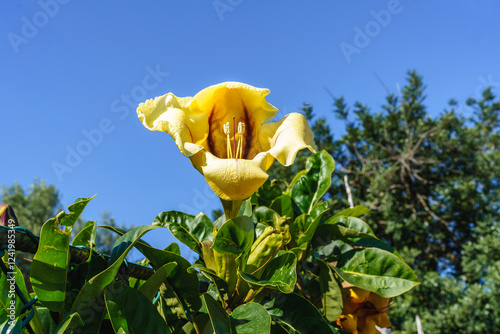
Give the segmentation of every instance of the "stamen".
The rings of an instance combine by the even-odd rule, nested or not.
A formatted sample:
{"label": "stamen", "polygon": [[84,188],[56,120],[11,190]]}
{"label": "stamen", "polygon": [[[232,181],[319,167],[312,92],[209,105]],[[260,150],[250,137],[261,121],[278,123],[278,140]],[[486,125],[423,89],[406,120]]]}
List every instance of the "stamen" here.
{"label": "stamen", "polygon": [[234,131],[233,142],[233,151],[234,151],[236,155],[235,158],[237,159],[238,157],[236,153],[236,129],[235,116],[233,116],[233,127]]}
{"label": "stamen", "polygon": [[241,159],[242,155],[243,141],[244,138],[243,135],[245,131],[245,123],[241,122],[239,122],[238,125],[238,133],[239,135],[237,148],[236,153],[236,159]]}
{"label": "stamen", "polygon": [[228,121],[223,127],[224,134],[226,134],[227,138],[227,157],[228,159],[232,159],[231,143],[230,138],[230,125]]}

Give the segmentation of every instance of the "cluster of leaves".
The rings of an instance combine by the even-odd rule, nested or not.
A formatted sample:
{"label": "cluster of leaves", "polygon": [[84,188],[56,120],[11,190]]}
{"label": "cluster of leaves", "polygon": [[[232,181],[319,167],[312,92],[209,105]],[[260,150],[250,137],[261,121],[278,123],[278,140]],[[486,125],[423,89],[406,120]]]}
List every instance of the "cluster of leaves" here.
{"label": "cluster of leaves", "polygon": [[[415,313],[421,317],[424,333],[460,333],[494,331],[500,328],[500,296],[497,288],[500,284],[500,250],[497,246],[500,242],[500,197],[498,177],[500,173],[500,103],[493,93],[493,88],[486,88],[481,96],[468,99],[463,105],[453,101],[442,111],[428,111],[425,102],[425,87],[422,77],[413,71],[408,74],[408,81],[398,94],[388,94],[381,111],[376,111],[359,102],[350,107],[342,97],[334,100],[333,114],[346,123],[345,134],[334,139],[326,118],[315,119],[312,126],[319,147],[332,154],[338,167],[332,178],[332,185],[328,191],[330,203],[335,206],[347,205],[346,180],[350,188],[354,203],[368,207],[371,212],[364,218],[381,239],[399,249],[402,256],[414,269],[422,284],[394,301],[390,311],[391,321],[395,327],[410,333],[415,331]],[[271,174],[291,181],[293,176],[285,169],[275,166]],[[314,118],[311,106],[306,105],[303,110],[310,119]]]}
{"label": "cluster of leaves", "polygon": [[[299,172],[290,184],[277,180],[268,182],[243,204],[237,217],[228,220],[223,216],[213,222],[203,213],[195,216],[175,211],[161,212],[151,225],[139,226],[128,231],[113,227],[106,227],[122,236],[114,244],[109,260],[95,252],[81,264],[70,263],[69,244],[95,249],[96,223],[89,221],[71,242],[71,230],[90,198],[80,198],[64,212],[49,220],[42,226],[39,249],[33,260],[30,277],[37,300],[35,317],[31,322],[36,333],[62,333],[66,332],[95,333],[341,333],[336,321],[343,311],[341,287],[353,286],[390,298],[404,293],[418,284],[416,276],[395,250],[377,238],[370,227],[358,217],[368,212],[367,208],[357,207],[336,212],[322,199],[330,185],[335,162],[327,152],[319,152],[308,159],[304,170]],[[181,257],[178,245],[174,243],[163,249],[154,248],[140,239],[145,233],[166,227],[177,239],[200,256],[193,264]],[[145,257],[142,264],[151,266],[154,272],[147,280],[130,277],[121,268],[127,254],[135,246]],[[7,326],[5,308],[0,310],[3,327]],[[17,279],[21,289],[26,293],[22,279]],[[18,309],[18,327],[23,316]]]}

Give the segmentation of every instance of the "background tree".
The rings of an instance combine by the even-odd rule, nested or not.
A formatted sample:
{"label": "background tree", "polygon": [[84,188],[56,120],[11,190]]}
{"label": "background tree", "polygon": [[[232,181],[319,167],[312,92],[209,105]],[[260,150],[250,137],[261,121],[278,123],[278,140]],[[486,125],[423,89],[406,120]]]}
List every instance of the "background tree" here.
{"label": "background tree", "polygon": [[[456,101],[450,101],[449,108],[432,118],[425,105],[425,87],[420,76],[415,72],[409,72],[407,85],[397,94],[389,94],[381,111],[373,112],[364,104],[356,102],[351,110],[342,97],[334,100],[333,114],[346,123],[346,134],[337,140],[333,138],[325,118],[315,119],[312,125],[319,149],[326,149],[335,159],[337,168],[329,193],[330,200],[336,202],[339,211],[348,206],[344,181],[347,176],[355,205],[370,207],[371,213],[366,219],[380,238],[396,247],[405,259],[415,270],[422,284],[394,301],[391,319],[396,328],[415,333],[414,315],[420,314],[425,333],[469,333],[500,328],[500,314],[498,288],[500,281],[500,250],[497,246],[500,241],[498,176],[500,172],[500,143],[498,131],[500,105],[490,89],[485,90],[480,100],[469,99],[466,103],[473,116],[465,117],[459,113]],[[273,166],[271,175],[291,178],[281,167]],[[312,107],[302,111],[313,119]],[[295,165],[299,171],[304,165]]]}

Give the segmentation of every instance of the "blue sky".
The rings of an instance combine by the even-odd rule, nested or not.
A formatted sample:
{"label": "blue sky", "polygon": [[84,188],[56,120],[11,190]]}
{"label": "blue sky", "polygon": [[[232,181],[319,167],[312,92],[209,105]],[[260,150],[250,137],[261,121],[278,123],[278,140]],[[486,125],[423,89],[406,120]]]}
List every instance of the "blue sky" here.
{"label": "blue sky", "polygon": [[[2,139],[3,156],[0,167],[0,184],[9,185],[16,181],[27,187],[37,177],[55,185],[60,191],[63,204],[67,206],[77,197],[97,195],[83,214],[87,220],[99,219],[98,212],[109,211],[118,221],[136,225],[147,224],[161,211],[182,210],[194,214],[203,210],[208,214],[220,204],[201,176],[181,154],[167,134],[147,131],[136,117],[135,106],[146,99],[172,92],[178,96],[191,96],[207,86],[226,81],[239,81],[271,90],[268,101],[280,109],[280,116],[298,110],[303,102],[312,103],[318,116],[326,115],[337,137],[343,133],[343,124],[331,117],[332,100],[325,87],[336,96],[344,96],[350,104],[360,100],[377,112],[384,101],[385,90],[376,76],[393,92],[404,84],[407,71],[414,68],[422,74],[427,87],[427,106],[432,115],[439,115],[452,97],[461,102],[481,91],[487,85],[500,86],[500,19],[500,2],[451,0],[438,2],[402,0],[353,2],[341,1],[259,1],[237,0],[195,1],[99,1],[43,0],[38,1],[3,1],[0,5],[0,51]],[[173,240],[166,229],[145,238],[157,247],[164,247]]]}

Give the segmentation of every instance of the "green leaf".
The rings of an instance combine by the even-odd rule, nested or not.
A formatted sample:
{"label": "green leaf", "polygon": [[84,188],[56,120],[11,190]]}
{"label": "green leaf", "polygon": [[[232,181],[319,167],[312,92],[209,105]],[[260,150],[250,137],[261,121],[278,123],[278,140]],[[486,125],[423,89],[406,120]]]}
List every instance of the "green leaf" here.
{"label": "green leaf", "polygon": [[315,234],[312,240],[312,244],[313,250],[319,258],[329,258],[336,257],[354,248],[349,244],[352,243],[348,240],[338,240],[334,233],[331,233],[331,229],[330,225],[319,225],[316,230]]}
{"label": "green leaf", "polygon": [[213,329],[215,334],[228,334],[233,332],[231,328],[231,322],[229,316],[219,303],[208,294],[202,294],[202,299],[209,314]]}
{"label": "green leaf", "polygon": [[165,227],[170,223],[175,223],[181,225],[186,225],[188,221],[191,221],[195,216],[183,212],[177,211],[164,211],[166,212],[162,212],[155,217],[152,224],[158,226]]}
{"label": "green leaf", "polygon": [[372,237],[368,238],[362,238],[354,240],[354,244],[364,247],[379,248],[388,252],[392,253],[402,259],[402,258],[398,251],[391,247],[391,246],[380,240],[379,240]]}
{"label": "green leaf", "polygon": [[[180,299],[176,294],[174,290],[170,284],[166,280],[160,288],[160,298],[156,304],[157,310],[160,315],[165,321],[168,325],[171,332],[175,333],[179,332],[180,328],[185,324],[187,320],[186,313],[185,309]],[[201,299],[199,298],[201,305]]]}
{"label": "green leaf", "polygon": [[306,173],[302,174],[292,187],[291,192],[291,196],[303,214],[304,213],[310,213],[316,204],[326,192],[330,186],[331,182],[331,175],[334,169],[335,165],[333,158],[325,151],[321,151],[307,158],[306,167]]}
{"label": "green leaf", "polygon": [[[376,238],[375,234],[368,224],[358,218],[352,217],[348,217],[338,216],[329,219],[324,225],[338,225],[340,226],[339,230],[343,233],[342,236],[350,238],[365,237],[371,237]],[[356,235],[358,234],[361,236],[349,236],[352,235]]]}
{"label": "green leaf", "polygon": [[36,311],[34,317],[30,322],[36,334],[55,333],[55,329],[57,325],[52,318],[50,314],[50,310],[48,308],[40,306],[36,306]]}
{"label": "green leaf", "polygon": [[367,248],[365,249],[354,249],[342,255],[339,259],[337,267],[333,267],[339,275],[347,282],[366,290],[374,292],[384,298],[389,298],[397,296],[411,289],[420,283],[411,268],[399,257],[387,251],[376,248]]}
{"label": "green leaf", "polygon": [[219,303],[208,294],[204,294],[202,297],[206,306],[212,325],[214,333],[219,334],[227,334],[231,333],[244,334],[263,334],[270,333],[271,321],[271,317],[264,307],[255,303],[248,303],[237,307],[229,316]]}
{"label": "green leaf", "polygon": [[72,242],[73,247],[74,246],[82,246],[90,248],[91,250],[95,247],[96,243],[96,222],[94,221],[88,221],[83,227],[81,231],[75,236]]}
{"label": "green leaf", "polygon": [[243,272],[239,272],[240,276],[255,290],[262,287],[274,289],[278,289],[284,293],[289,293],[293,292],[297,277],[296,270],[297,258],[293,252],[283,252],[278,256],[271,260],[265,267],[259,279],[249,274]]}
{"label": "green leaf", "polygon": [[66,289],[67,273],[70,259],[69,246],[71,233],[66,233],[60,229],[56,218],[50,218],[42,227],[38,249],[33,259],[30,275],[31,283],[41,303],[53,311],[58,313],[63,311],[66,295]]}
{"label": "green leaf", "polygon": [[74,333],[76,329],[77,329],[83,326],[83,322],[79,314],[75,312],[67,316],[55,329],[54,334],[67,334]]}
{"label": "green leaf", "polygon": [[292,201],[291,197],[287,194],[284,194],[279,197],[278,197],[271,203],[270,208],[282,216],[286,216],[291,218],[292,219],[294,218],[294,214]]}
{"label": "green leaf", "polygon": [[212,240],[213,224],[209,218],[205,214],[201,213],[195,217],[181,212],[174,211],[162,212],[154,219],[153,224],[158,226],[167,227],[176,238],[201,256],[203,256],[199,243],[206,240]]}
{"label": "green leaf", "polygon": [[121,327],[127,334],[142,333],[150,333],[167,334],[171,333],[164,320],[157,311],[155,306],[142,294],[136,290],[125,285],[119,282],[113,284],[108,286],[105,290],[105,299],[108,312],[113,327],[117,332]]}
{"label": "green leaf", "polygon": [[372,234],[356,231],[358,230],[351,229],[339,224],[325,224],[318,226],[318,227],[314,237],[316,239],[318,238],[334,240],[339,239],[350,244],[355,242],[350,240],[352,238],[372,238],[377,239]]}
{"label": "green leaf", "polygon": [[190,267],[188,271],[193,271],[191,270],[197,269],[201,271],[203,275],[210,279],[213,283],[217,291],[219,296],[224,304],[229,298],[229,287],[228,282],[221,278],[217,276],[216,272],[198,263],[195,263]]}
{"label": "green leaf", "polygon": [[238,216],[248,216],[248,217],[252,216],[252,205],[251,200],[250,198],[244,201],[243,201],[239,211]]}
{"label": "green leaf", "polygon": [[328,264],[321,260],[317,259],[316,261],[320,264],[320,274],[319,278],[320,288],[322,295],[322,311],[324,316],[329,322],[334,323],[341,314],[342,314],[343,304],[341,288],[335,277],[335,273],[331,267]]}
{"label": "green leaf", "polygon": [[93,305],[103,304],[103,292],[106,287],[114,281],[119,269],[128,253],[144,234],[158,227],[147,225],[139,226],[124,234],[117,240],[113,249],[108,268],[95,276],[85,283],[75,301],[72,308],[72,312],[78,312],[81,316],[85,324],[84,328],[82,333],[96,333],[99,328],[103,312],[102,308],[95,309],[90,307]]}
{"label": "green leaf", "polygon": [[296,245],[300,245],[304,244],[308,242],[312,239],[319,224],[321,220],[322,214],[326,211],[324,211],[315,217],[307,214],[303,214],[296,218],[290,226],[290,231],[292,238]]}
{"label": "green leaf", "polygon": [[286,294],[275,293],[271,300],[264,305],[274,320],[278,322],[287,329],[288,332],[293,333],[335,333],[334,329],[332,329],[316,307],[304,298],[294,293]]}
{"label": "green leaf", "polygon": [[343,217],[358,217],[371,212],[368,208],[361,206],[356,206],[353,208],[349,208],[335,214],[332,218]]}
{"label": "green leaf", "polygon": [[212,248],[222,254],[233,254],[238,255],[237,260],[241,268],[246,264],[246,260],[249,254],[254,238],[254,225],[252,219],[246,216],[241,216],[229,220],[220,227],[214,239]]}
{"label": "green leaf", "polygon": [[269,207],[273,201],[283,193],[282,188],[286,187],[283,180],[276,179],[272,180],[268,179],[265,182],[251,197],[252,203],[258,206],[264,206]]}
{"label": "green leaf", "polygon": [[[180,300],[186,310],[190,312],[196,312],[201,306],[201,302],[199,294],[199,284],[197,275],[194,273],[189,273],[187,270],[191,265],[186,259],[175,253],[151,247],[149,244],[141,240],[138,240],[135,246],[143,255],[149,259],[152,267],[156,270],[165,264],[172,262],[176,262],[177,264],[176,268],[172,271],[167,280],[174,290],[176,295]],[[103,226],[103,227],[114,231],[119,234],[123,234],[125,232],[118,228],[109,226]]]}
{"label": "green leaf", "polygon": [[150,301],[152,301],[156,295],[160,287],[170,274],[175,267],[178,264],[174,262],[170,262],[157,269],[153,275],[145,282],[141,286],[138,290],[141,293]]}
{"label": "green leaf", "polygon": [[235,309],[230,315],[231,323],[237,334],[263,334],[270,333],[271,321],[271,316],[263,306],[256,303],[251,302],[240,306]]}
{"label": "green leaf", "polygon": [[181,254],[180,248],[178,244],[174,242],[172,243],[163,250],[174,253],[180,256]]}
{"label": "green leaf", "polygon": [[64,226],[70,226],[74,225],[87,205],[96,195],[93,196],[88,198],[83,197],[76,199],[75,203],[71,204],[73,205],[68,206],[68,211],[69,209],[70,213],[61,215],[59,220],[59,224],[63,225]]}

